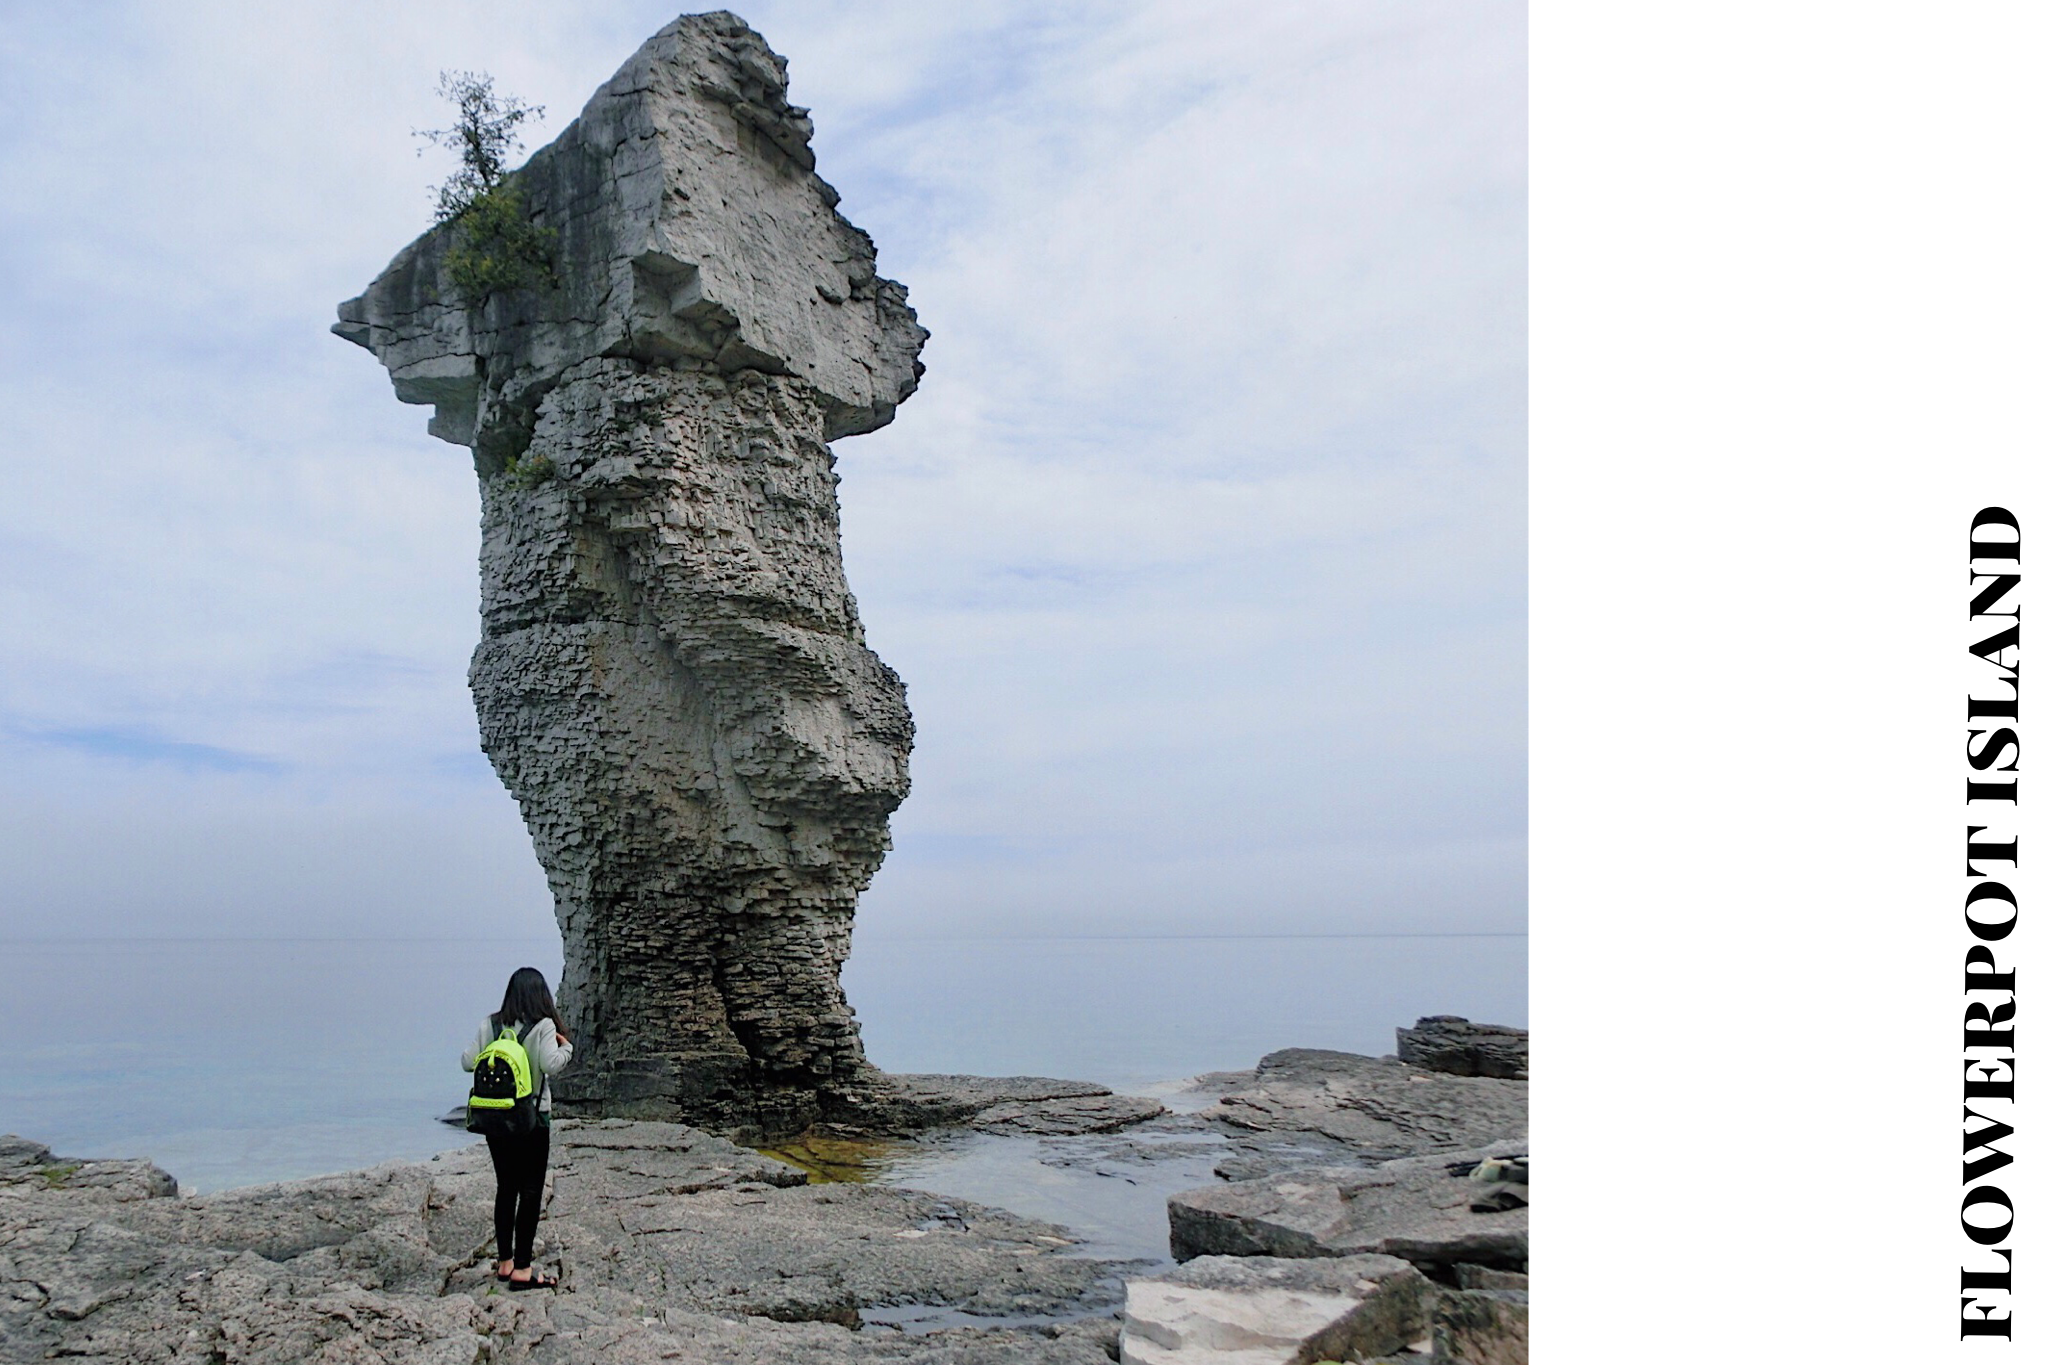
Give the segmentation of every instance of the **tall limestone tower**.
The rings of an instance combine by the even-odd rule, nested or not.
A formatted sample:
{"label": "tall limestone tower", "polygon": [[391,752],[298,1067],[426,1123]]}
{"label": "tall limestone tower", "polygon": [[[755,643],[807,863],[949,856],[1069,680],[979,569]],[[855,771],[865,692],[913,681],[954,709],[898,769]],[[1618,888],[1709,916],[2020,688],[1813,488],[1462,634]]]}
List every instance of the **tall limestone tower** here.
{"label": "tall limestone tower", "polygon": [[794,1132],[873,1080],[839,982],[856,904],[889,847],[887,820],[907,794],[912,728],[901,679],[867,648],[841,563],[832,440],[880,428],[916,387],[924,338],[899,284],[875,276],[873,242],[836,212],[837,193],[815,173],[807,112],[787,103],[784,61],[733,14],[685,16],[654,35],[515,178],[531,220],[553,230],[554,284],[465,296],[447,265],[463,227],[446,223],[407,246],[361,296],[341,305],[335,331],[382,361],[402,402],[434,405],[431,433],[472,450],[482,496],[482,636],[470,669],[484,749],[521,809],[554,896],[567,961],[559,997],[579,1055],[555,1091],[568,1112],[689,1120],[770,1134]]}

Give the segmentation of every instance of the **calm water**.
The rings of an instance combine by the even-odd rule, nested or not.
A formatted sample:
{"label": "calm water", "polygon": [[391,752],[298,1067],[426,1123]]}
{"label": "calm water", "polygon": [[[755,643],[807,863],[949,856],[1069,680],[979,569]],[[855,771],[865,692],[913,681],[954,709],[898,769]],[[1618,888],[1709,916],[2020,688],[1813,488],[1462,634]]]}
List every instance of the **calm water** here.
{"label": "calm water", "polygon": [[[516,966],[535,965],[557,980],[561,953],[557,942],[209,941],[1,942],[0,1028],[10,1061],[0,1072],[0,1132],[17,1132],[73,1156],[148,1156],[198,1192],[430,1155],[473,1139],[434,1120],[467,1093],[456,1057]],[[887,1070],[1054,1075],[1135,1091],[1203,1071],[1244,1068],[1281,1046],[1317,1046],[1376,1054],[1393,1051],[1394,1028],[1433,1012],[1526,1026],[1525,937],[857,940],[844,977],[872,1059]]]}

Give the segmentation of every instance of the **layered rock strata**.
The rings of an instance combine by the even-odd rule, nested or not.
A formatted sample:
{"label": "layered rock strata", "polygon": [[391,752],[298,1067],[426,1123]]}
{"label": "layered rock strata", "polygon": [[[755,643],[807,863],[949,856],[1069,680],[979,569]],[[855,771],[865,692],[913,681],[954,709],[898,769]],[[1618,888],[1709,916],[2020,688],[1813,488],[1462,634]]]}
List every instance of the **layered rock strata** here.
{"label": "layered rock strata", "polygon": [[1214,1170],[1225,1182],[1185,1191],[1167,1201],[1171,1248],[1177,1260],[1205,1256],[1339,1257],[1370,1253],[1401,1257],[1448,1284],[1461,1265],[1524,1271],[1528,1252],[1528,1082],[1439,1072],[1397,1060],[1315,1049],[1288,1049],[1263,1057],[1255,1071],[1204,1078],[1220,1092],[1218,1102],[1195,1117],[1243,1134]]}
{"label": "layered rock strata", "polygon": [[1484,1024],[1474,1024],[1460,1016],[1423,1016],[1412,1029],[1396,1029],[1397,1055],[1406,1064],[1459,1075],[1528,1080],[1529,1039],[1527,1030]]}
{"label": "layered rock strata", "polygon": [[[1332,1144],[1349,1159],[1375,1162],[1514,1139],[1526,1140],[1528,1125],[1528,1082],[1452,1074],[1410,1065],[1391,1057],[1371,1057],[1322,1049],[1286,1049],[1266,1055],[1252,1073],[1227,1073],[1208,1079],[1223,1093],[1202,1116],[1234,1129]],[[1230,1173],[1233,1179],[1256,1173],[1241,1166]]]}
{"label": "layered rock strata", "polygon": [[553,232],[555,284],[465,297],[447,266],[464,224],[442,225],[404,249],[363,295],[342,305],[335,331],[378,356],[402,401],[434,405],[431,433],[471,449],[482,492],[482,637],[470,670],[484,750],[519,804],[554,896],[566,959],[559,995],[579,1057],[554,1090],[565,1112],[690,1121],[767,1135],[799,1130],[873,1082],[840,982],[855,905],[889,848],[887,819],[907,794],[912,726],[900,679],[867,647],[841,562],[832,440],[881,427],[916,386],[923,338],[900,285],[875,276],[873,243],[835,211],[838,195],[815,173],[807,112],[787,102],[784,61],[732,14],[684,16],[650,39],[513,181],[534,223]]}
{"label": "layered rock strata", "polygon": [[[1377,1254],[1399,1257],[1442,1279],[1463,1264],[1525,1273],[1528,1259],[1527,1185],[1473,1177],[1475,1166],[1527,1143],[1496,1143],[1470,1152],[1406,1158],[1369,1167],[1305,1168],[1259,1179],[1208,1186],[1176,1195],[1167,1203],[1173,1251],[1180,1259],[1211,1255],[1309,1258]],[[1503,1187],[1518,1191],[1512,1200],[1497,1197]]]}

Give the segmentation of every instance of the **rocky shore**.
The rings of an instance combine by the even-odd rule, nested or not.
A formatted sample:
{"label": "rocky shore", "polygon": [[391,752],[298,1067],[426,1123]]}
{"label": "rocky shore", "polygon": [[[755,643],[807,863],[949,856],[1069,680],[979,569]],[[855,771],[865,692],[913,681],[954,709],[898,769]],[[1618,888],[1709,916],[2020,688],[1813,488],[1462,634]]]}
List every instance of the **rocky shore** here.
{"label": "rocky shore", "polygon": [[[765,1365],[884,1361],[942,1365],[1091,1362],[1226,1363],[1423,1360],[1499,1365],[1527,1358],[1527,1035],[1438,1017],[1401,1032],[1402,1058],[1295,1049],[1268,1055],[1254,1071],[1197,1077],[1178,1108],[1065,1081],[898,1076],[903,1131],[932,1124],[1031,1145],[1032,1159],[1134,1183],[1148,1164],[1182,1172],[1192,1151],[1213,1162],[1214,1181],[1165,1199],[1173,1260],[1108,1259],[1068,1228],[963,1199],[874,1181],[815,1183],[797,1166],[684,1125],[622,1120],[558,1122],[538,1262],[562,1281],[559,1291],[509,1294],[491,1276],[490,1168],[480,1144],[425,1161],[190,1198],[148,1161],[67,1160],[24,1138],[0,1138],[0,1360],[437,1365],[676,1362]],[[875,1137],[821,1133],[821,1144]]]}

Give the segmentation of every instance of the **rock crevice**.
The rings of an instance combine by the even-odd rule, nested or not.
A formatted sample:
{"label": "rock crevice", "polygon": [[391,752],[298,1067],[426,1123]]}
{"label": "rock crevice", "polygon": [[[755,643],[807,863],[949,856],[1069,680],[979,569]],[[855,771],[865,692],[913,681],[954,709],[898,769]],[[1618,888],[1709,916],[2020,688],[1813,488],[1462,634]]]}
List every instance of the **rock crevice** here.
{"label": "rock crevice", "polygon": [[469,300],[455,290],[445,262],[462,224],[441,225],[406,247],[363,295],[342,305],[334,331],[377,355],[402,401],[435,406],[429,432],[471,449],[482,492],[482,635],[469,672],[485,751],[519,804],[554,896],[566,957],[560,997],[580,1058],[554,1091],[568,1112],[696,1122],[767,1135],[797,1131],[874,1084],[840,982],[855,904],[888,850],[888,818],[907,794],[912,726],[901,681],[866,645],[841,560],[832,440],[882,426],[916,387],[923,338],[900,285],[875,275],[873,242],[836,212],[837,194],[815,174],[807,112],[787,102],[783,60],[732,14],[680,18],[642,46],[559,137],[514,174],[532,218],[555,232],[557,285]]}

